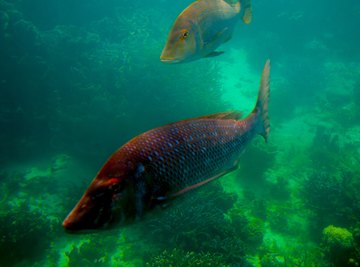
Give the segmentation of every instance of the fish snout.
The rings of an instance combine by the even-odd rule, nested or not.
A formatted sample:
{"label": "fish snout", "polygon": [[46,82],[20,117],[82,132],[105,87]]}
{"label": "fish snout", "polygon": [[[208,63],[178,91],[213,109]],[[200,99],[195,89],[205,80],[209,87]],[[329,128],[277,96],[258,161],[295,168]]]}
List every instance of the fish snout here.
{"label": "fish snout", "polygon": [[62,224],[65,230],[74,231],[83,230],[84,228],[84,226],[79,219],[78,215],[77,217],[74,211],[72,211],[65,219]]}
{"label": "fish snout", "polygon": [[161,54],[160,58],[161,62],[166,63],[177,63],[180,61],[172,57]]}
{"label": "fish snout", "polygon": [[98,200],[93,197],[85,195],[79,202],[65,219],[62,225],[66,230],[75,231],[94,229],[100,228],[106,226],[110,222],[111,218],[111,198],[103,194]]}
{"label": "fish snout", "polygon": [[174,49],[173,49],[167,45],[166,45],[162,52],[160,56],[160,61],[164,63],[177,63],[181,61],[177,56],[176,52],[174,52]]}
{"label": "fish snout", "polygon": [[67,217],[63,222],[62,225],[66,230],[74,231],[78,230],[82,230],[81,229],[78,224]]}
{"label": "fish snout", "polygon": [[82,207],[80,208],[78,204],[70,213],[65,219],[62,224],[62,225],[66,230],[73,231],[77,231],[82,230],[88,228],[90,228],[89,222],[89,218],[85,219],[84,217],[89,217],[79,210],[84,207]]}

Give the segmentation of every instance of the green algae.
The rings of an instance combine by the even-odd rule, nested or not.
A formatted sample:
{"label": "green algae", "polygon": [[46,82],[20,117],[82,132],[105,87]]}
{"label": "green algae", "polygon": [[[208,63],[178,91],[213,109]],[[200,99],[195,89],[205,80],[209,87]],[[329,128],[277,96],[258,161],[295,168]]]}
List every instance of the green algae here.
{"label": "green algae", "polygon": [[336,249],[337,248],[350,248],[353,244],[353,236],[351,232],[345,228],[337,227],[336,227],[332,225],[328,225],[323,231],[323,239],[324,243],[329,246]]}

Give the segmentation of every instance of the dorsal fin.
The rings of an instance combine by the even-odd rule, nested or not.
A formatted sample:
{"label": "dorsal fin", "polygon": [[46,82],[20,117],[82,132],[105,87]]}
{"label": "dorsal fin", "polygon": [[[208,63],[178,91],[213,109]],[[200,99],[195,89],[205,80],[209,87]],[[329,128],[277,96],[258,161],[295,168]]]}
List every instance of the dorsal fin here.
{"label": "dorsal fin", "polygon": [[[208,115],[192,118],[183,120],[174,123],[181,123],[197,120],[206,119],[211,119],[228,120],[232,120],[230,119],[236,120],[240,120],[242,117],[242,112],[238,111],[230,111],[228,112],[222,112]],[[167,124],[170,125],[175,124],[173,123]]]}
{"label": "dorsal fin", "polygon": [[228,119],[232,119],[237,120],[241,119],[242,115],[242,112],[238,111],[230,111],[228,112],[222,112],[199,117],[193,118],[190,120],[207,119],[224,119],[224,120]]}

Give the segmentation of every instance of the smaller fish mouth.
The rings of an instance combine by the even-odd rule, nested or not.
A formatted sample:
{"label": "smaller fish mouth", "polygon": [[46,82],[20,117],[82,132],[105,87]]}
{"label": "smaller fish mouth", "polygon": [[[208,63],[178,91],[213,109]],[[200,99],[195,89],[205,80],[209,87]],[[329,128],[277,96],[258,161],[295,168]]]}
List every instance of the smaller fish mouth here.
{"label": "smaller fish mouth", "polygon": [[180,62],[180,60],[166,59],[162,59],[160,60],[164,63],[176,63]]}
{"label": "smaller fish mouth", "polygon": [[180,62],[180,60],[172,58],[167,57],[163,57],[161,56],[160,58],[161,62],[166,63],[176,63]]}

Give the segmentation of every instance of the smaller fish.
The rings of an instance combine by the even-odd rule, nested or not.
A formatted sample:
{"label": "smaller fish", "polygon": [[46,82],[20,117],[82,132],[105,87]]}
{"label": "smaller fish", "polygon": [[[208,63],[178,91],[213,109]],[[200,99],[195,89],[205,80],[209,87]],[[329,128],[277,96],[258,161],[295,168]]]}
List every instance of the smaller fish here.
{"label": "smaller fish", "polygon": [[[193,61],[205,57],[213,57],[224,53],[215,51],[220,45],[230,40],[232,36],[236,23],[241,19],[240,13],[241,5],[239,0],[198,0],[189,5],[177,18],[168,36],[167,42],[159,59],[165,63],[176,63]],[[247,24],[251,23],[252,15],[251,4],[250,0],[242,0],[244,10],[242,18],[243,22]]]}

